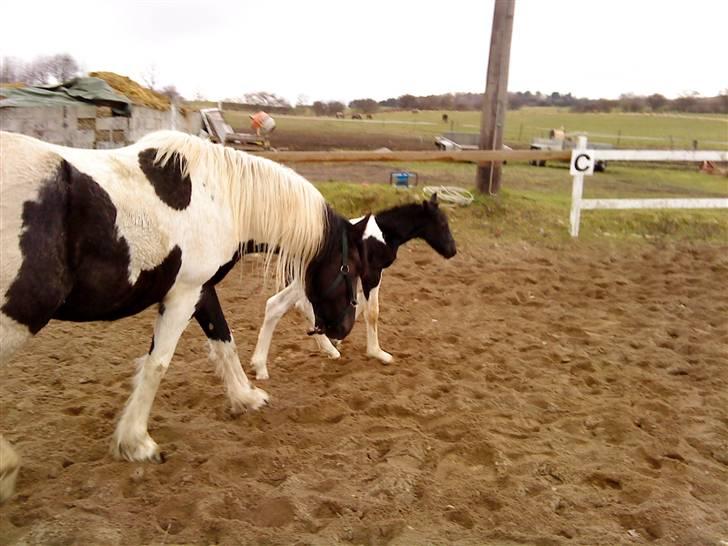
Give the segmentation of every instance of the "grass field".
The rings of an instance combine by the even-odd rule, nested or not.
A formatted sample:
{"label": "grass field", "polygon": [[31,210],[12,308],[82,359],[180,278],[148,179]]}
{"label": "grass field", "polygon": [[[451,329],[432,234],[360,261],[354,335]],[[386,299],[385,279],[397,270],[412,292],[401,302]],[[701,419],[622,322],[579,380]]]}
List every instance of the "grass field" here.
{"label": "grass field", "polygon": [[[381,165],[382,172],[402,168],[418,172],[423,184],[449,184],[469,188],[477,198],[469,207],[452,207],[449,213],[460,236],[477,240],[484,235],[507,240],[541,241],[548,244],[560,244],[571,240],[568,232],[571,189],[571,179],[566,165],[538,168],[520,164],[504,166],[503,191],[496,197],[477,194],[472,187],[475,176],[475,167],[467,164],[417,163],[413,164]],[[728,210],[700,211],[659,210],[645,211],[598,211],[582,211],[580,241],[611,239],[617,241],[674,239],[728,243]],[[586,179],[584,197],[728,197],[728,179],[670,167],[650,168],[611,164],[608,171]],[[419,189],[397,190],[384,184],[362,184],[343,177],[327,182],[303,169],[303,173],[316,181],[320,190],[343,214],[354,216],[369,210],[374,211],[400,203],[423,198]]]}
{"label": "grass field", "polygon": [[[517,111],[509,111],[506,118],[505,142],[514,147],[527,147],[533,137],[547,137],[549,129],[562,127],[568,132],[585,132],[591,140],[610,143],[622,148],[691,149],[696,139],[700,149],[728,149],[728,116],[722,115],[599,113],[590,114],[572,113],[568,109],[550,108],[524,108]],[[447,131],[466,132],[479,132],[480,112],[448,112],[449,122],[443,122],[441,111],[423,111],[416,113],[405,111],[384,111],[374,114],[374,120],[340,120],[324,117],[275,115],[279,132],[304,133],[391,135],[418,137],[430,143],[435,136]],[[233,127],[246,128],[249,124],[246,112],[226,112],[226,117]]]}

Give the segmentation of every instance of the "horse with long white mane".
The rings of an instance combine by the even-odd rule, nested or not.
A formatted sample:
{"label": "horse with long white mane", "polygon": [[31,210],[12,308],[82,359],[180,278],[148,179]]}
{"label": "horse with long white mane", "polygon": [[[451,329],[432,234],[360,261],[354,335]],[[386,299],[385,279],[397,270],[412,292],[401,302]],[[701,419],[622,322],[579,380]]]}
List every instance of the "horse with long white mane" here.
{"label": "horse with long white mane", "polygon": [[[241,366],[235,345],[214,288],[248,249],[264,250],[266,269],[273,268],[278,286],[290,279],[303,286],[316,311],[317,328],[340,340],[350,332],[355,316],[352,285],[366,266],[361,238],[367,221],[352,225],[333,211],[313,185],[290,169],[273,162],[180,133],[165,131],[148,135],[132,146],[113,150],[84,150],[51,145],[23,135],[0,132],[0,363],[6,362],[19,347],[52,320],[82,321],[113,320],[137,313],[154,304],[160,305],[149,353],[139,359],[133,390],[118,422],[111,448],[115,456],[131,461],[162,460],[159,448],[147,432],[148,419],[158,386],[168,367],[180,336],[193,315],[208,336],[211,358],[222,378],[234,413],[264,406],[269,395],[250,384]],[[12,494],[20,460],[0,434],[0,501]]]}
{"label": "horse with long white mane", "polygon": [[[420,238],[447,260],[456,254],[456,245],[445,214],[439,207],[437,193],[421,203],[401,205],[369,215],[363,237],[366,259],[366,269],[360,279],[356,317],[364,313],[367,331],[367,355],[386,363],[392,362],[393,356],[380,348],[378,333],[379,295],[383,271],[394,263],[400,246],[415,238]],[[251,364],[259,380],[268,378],[267,359],[273,333],[278,322],[294,305],[302,311],[314,326],[312,333],[320,349],[334,359],[341,357],[339,351],[316,325],[316,313],[300,284],[293,283],[267,300],[264,321],[259,333]],[[366,220],[366,217],[351,219],[352,224]]]}

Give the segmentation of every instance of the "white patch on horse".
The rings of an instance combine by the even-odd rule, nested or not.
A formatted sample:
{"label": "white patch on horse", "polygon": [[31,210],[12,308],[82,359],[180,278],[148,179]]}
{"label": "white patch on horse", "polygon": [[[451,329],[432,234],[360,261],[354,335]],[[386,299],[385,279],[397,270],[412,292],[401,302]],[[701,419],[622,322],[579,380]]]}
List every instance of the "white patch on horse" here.
{"label": "white patch on horse", "polygon": [[28,327],[19,323],[12,318],[8,316],[3,312],[0,312],[0,365],[6,363],[20,346],[32,335]]}
{"label": "white patch on horse", "polygon": [[[371,237],[385,244],[386,242],[383,234],[380,228],[375,219],[375,215],[370,215],[363,237],[364,240]],[[352,224],[356,224],[357,222],[362,220],[364,216],[353,219],[349,219]]]}

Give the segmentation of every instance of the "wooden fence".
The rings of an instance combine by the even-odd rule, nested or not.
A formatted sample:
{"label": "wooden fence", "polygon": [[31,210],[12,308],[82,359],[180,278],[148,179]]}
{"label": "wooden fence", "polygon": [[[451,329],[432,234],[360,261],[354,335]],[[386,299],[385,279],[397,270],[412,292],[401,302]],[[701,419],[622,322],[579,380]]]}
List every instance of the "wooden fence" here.
{"label": "wooden fence", "polygon": [[561,160],[568,161],[571,156],[571,150],[558,151],[528,150],[475,150],[471,151],[278,151],[252,152],[257,155],[281,162],[412,162],[427,161],[481,163],[511,161]]}

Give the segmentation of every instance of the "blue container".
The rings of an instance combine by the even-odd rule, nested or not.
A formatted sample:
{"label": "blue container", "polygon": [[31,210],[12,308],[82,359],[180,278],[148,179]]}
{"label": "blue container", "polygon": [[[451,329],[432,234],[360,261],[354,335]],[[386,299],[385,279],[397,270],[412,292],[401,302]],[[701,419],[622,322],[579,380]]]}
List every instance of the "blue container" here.
{"label": "blue container", "polygon": [[415,186],[417,183],[417,174],[415,173],[404,171],[396,171],[390,173],[390,184],[392,184],[398,188],[410,188],[410,182],[411,180]]}

